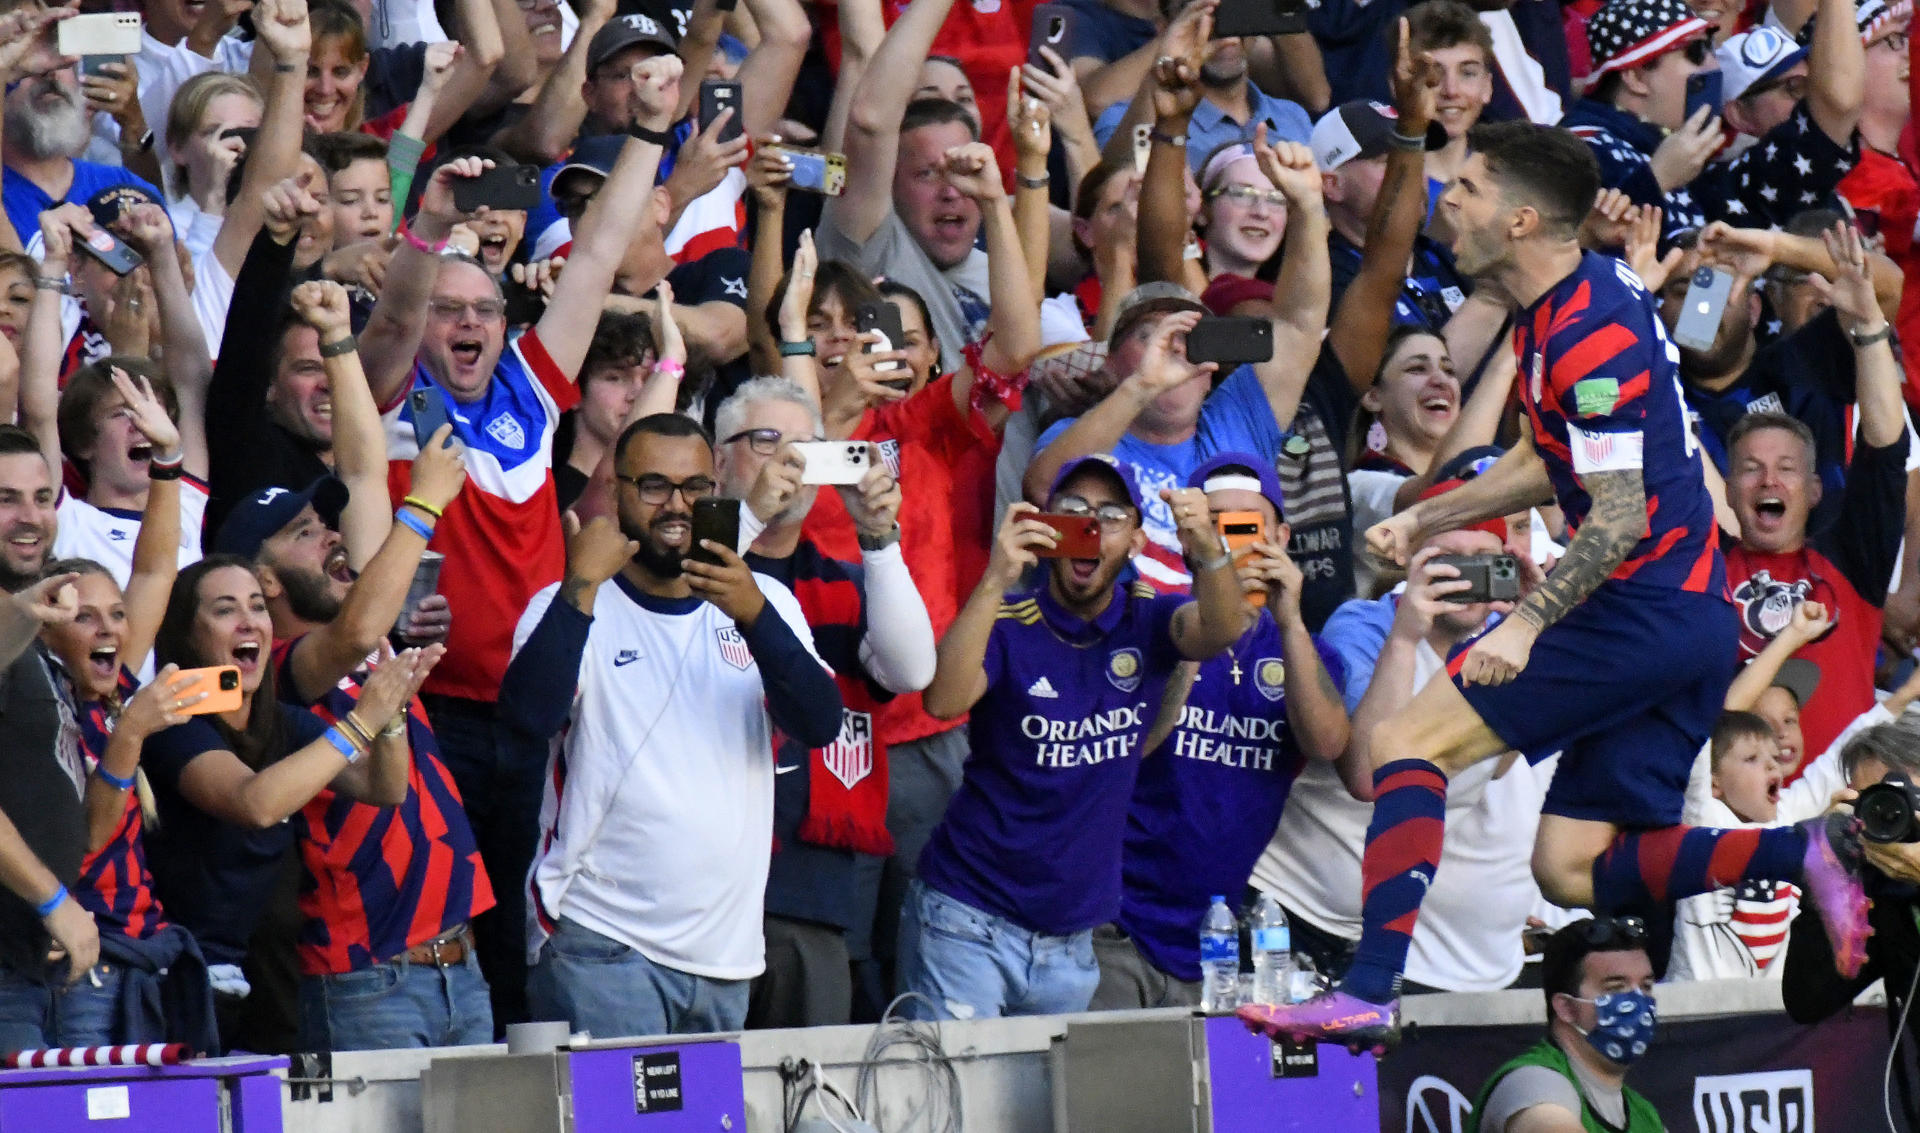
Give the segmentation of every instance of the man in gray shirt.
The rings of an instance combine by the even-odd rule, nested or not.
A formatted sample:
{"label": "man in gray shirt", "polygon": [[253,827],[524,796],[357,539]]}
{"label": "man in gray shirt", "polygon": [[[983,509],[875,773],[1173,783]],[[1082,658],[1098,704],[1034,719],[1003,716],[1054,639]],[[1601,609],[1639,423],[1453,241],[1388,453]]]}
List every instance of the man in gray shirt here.
{"label": "man in gray shirt", "polygon": [[1646,949],[1646,928],[1638,917],[1600,917],[1572,922],[1547,941],[1541,975],[1548,1011],[1547,1036],[1497,1070],[1482,1088],[1466,1127],[1472,1133],[1575,1133],[1600,1128],[1630,1133],[1664,1133],[1665,1128],[1650,1102],[1623,1083],[1630,1064],[1645,1053],[1655,1033],[1654,974]]}

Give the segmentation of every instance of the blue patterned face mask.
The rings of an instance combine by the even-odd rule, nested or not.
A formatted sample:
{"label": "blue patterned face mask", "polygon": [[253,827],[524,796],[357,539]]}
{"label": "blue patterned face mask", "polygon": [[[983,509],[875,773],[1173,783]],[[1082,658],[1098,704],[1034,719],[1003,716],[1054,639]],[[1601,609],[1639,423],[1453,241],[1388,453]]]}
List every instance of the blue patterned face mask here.
{"label": "blue patterned face mask", "polygon": [[1591,1002],[1596,1010],[1596,1026],[1590,1031],[1579,1031],[1588,1043],[1601,1055],[1616,1064],[1629,1065],[1643,1055],[1655,1037],[1657,1026],[1655,998],[1650,994],[1636,988],[1615,992],[1603,993],[1590,1000],[1569,996],[1581,1002]]}

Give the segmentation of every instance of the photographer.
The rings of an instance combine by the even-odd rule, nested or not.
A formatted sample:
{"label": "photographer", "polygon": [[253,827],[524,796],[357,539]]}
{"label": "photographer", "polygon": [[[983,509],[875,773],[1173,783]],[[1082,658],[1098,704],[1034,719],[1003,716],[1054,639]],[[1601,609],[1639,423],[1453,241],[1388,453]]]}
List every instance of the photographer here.
{"label": "photographer", "polygon": [[[1911,1034],[1920,1039],[1920,1018],[1906,1015],[1920,979],[1920,840],[1878,842],[1863,835],[1861,844],[1868,869],[1863,871],[1863,884],[1872,902],[1868,917],[1874,933],[1867,941],[1867,962],[1851,981],[1836,974],[1818,910],[1804,905],[1791,930],[1782,990],[1786,1012],[1797,1023],[1814,1023],[1847,1008],[1873,982],[1884,979],[1890,1032],[1906,1016]],[[1836,800],[1849,801],[1898,772],[1909,781],[1920,780],[1920,716],[1903,715],[1893,723],[1877,725],[1859,734],[1843,749],[1841,757],[1851,789],[1836,793]],[[1912,1063],[1903,1060],[1899,1083],[1900,1105],[1909,1126],[1920,1126]],[[1898,814],[1897,798],[1874,800],[1888,809]],[[1920,832],[1920,822],[1909,818],[1908,839]],[[1882,808],[1870,801],[1869,809],[1878,814]]]}

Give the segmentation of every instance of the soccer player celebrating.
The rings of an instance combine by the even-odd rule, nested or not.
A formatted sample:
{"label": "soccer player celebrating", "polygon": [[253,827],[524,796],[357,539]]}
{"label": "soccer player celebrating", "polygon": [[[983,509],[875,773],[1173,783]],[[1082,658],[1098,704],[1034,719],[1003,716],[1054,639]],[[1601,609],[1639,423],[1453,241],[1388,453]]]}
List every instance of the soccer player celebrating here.
{"label": "soccer player celebrating", "polygon": [[1582,251],[1576,236],[1600,185],[1596,162],[1580,140],[1564,131],[1513,122],[1476,130],[1473,155],[1440,202],[1456,235],[1455,254],[1463,275],[1496,280],[1520,305],[1516,344],[1529,434],[1480,478],[1400,513],[1367,532],[1370,551],[1398,563],[1426,536],[1555,499],[1577,533],[1558,567],[1509,616],[1450,662],[1451,681],[1433,681],[1372,735],[1376,805],[1363,863],[1362,938],[1341,986],[1300,1005],[1241,1008],[1243,1019],[1272,1035],[1328,1039],[1381,1050],[1397,1036],[1397,989],[1420,905],[1441,857],[1447,778],[1511,748],[1533,760],[1564,751],[1544,806],[1532,864],[1543,894],[1563,906],[1634,912],[1751,878],[1795,881],[1819,907],[1842,972],[1859,969],[1867,933],[1865,898],[1818,818],[1798,827],[1730,830],[1679,826],[1689,768],[1716,719],[1734,667],[1737,632],[1699,456],[1687,425],[1673,348],[1639,279],[1617,260]]}

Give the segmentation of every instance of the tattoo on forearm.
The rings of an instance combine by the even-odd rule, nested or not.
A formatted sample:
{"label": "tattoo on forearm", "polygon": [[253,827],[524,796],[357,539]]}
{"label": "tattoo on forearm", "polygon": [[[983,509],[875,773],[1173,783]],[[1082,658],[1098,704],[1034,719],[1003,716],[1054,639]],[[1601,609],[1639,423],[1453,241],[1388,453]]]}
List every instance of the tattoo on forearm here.
{"label": "tattoo on forearm", "polygon": [[1641,469],[1596,473],[1585,479],[1593,504],[1566,553],[1544,583],[1529,594],[1515,613],[1541,631],[1556,622],[1612,575],[1643,536],[1647,527],[1646,502]]}

